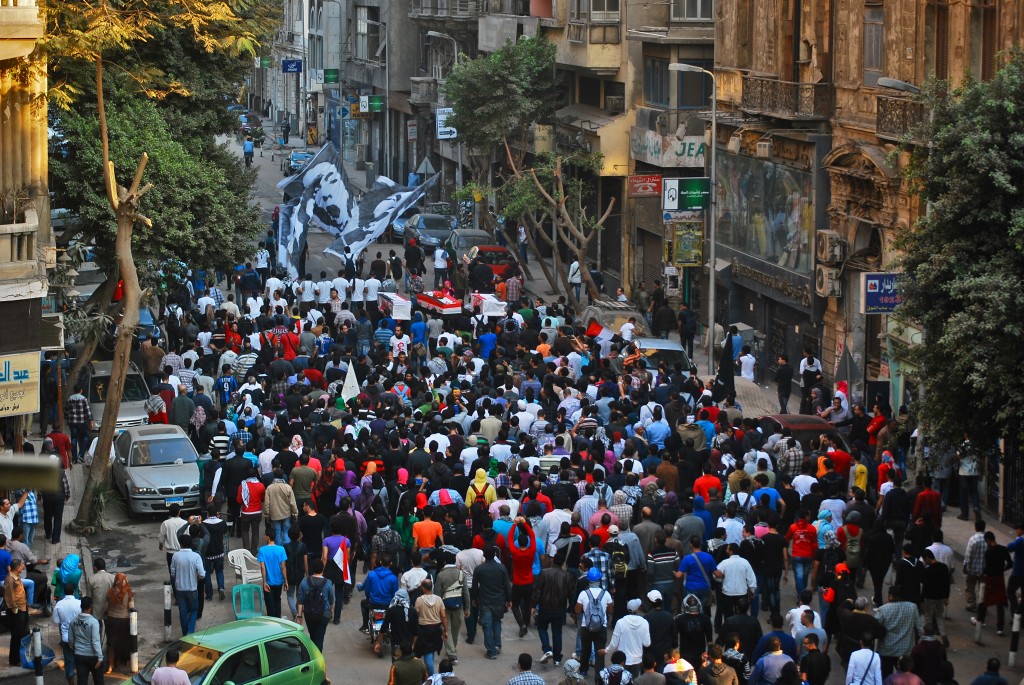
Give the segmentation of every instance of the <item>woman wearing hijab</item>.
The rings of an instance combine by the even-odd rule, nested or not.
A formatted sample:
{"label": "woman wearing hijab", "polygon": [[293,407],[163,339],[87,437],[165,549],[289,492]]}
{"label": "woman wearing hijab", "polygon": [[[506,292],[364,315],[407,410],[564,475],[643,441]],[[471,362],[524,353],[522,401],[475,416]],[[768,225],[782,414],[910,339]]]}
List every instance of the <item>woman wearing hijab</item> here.
{"label": "woman wearing hijab", "polygon": [[70,583],[74,585],[76,589],[75,594],[76,598],[80,596],[78,588],[82,575],[82,570],[80,567],[80,559],[79,555],[71,553],[66,556],[58,568],[54,570],[51,583],[54,588],[54,594],[55,600],[61,600],[64,596],[64,588],[66,583]]}
{"label": "woman wearing hijab", "polygon": [[129,612],[134,606],[134,593],[124,573],[115,574],[113,586],[107,591],[107,618],[105,622],[105,628],[107,639],[107,674],[111,674],[120,661],[126,661],[131,652],[131,644],[129,624]]}
{"label": "woman wearing hijab", "polygon": [[410,596],[405,589],[398,589],[385,613],[381,632],[378,636],[374,649],[379,654],[382,647],[383,634],[389,634],[391,645],[399,645],[406,641],[412,643],[417,634],[418,622],[418,615],[415,608],[411,606]]}

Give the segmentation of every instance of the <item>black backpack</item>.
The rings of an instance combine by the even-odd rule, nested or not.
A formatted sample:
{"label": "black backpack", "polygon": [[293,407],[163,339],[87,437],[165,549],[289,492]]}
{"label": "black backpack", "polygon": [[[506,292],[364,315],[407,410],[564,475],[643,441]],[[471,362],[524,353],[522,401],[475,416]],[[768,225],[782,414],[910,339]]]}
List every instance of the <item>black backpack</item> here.
{"label": "black backpack", "polygon": [[618,540],[613,540],[608,543],[608,551],[610,558],[610,568],[613,575],[616,579],[624,579],[627,575],[630,556],[628,548],[625,544]]}
{"label": "black backpack", "polygon": [[327,614],[328,608],[324,590],[329,581],[326,579],[320,579],[321,582],[317,583],[317,579],[310,577],[308,581],[308,591],[305,599],[303,603],[303,611],[306,616],[313,616],[322,617]]}

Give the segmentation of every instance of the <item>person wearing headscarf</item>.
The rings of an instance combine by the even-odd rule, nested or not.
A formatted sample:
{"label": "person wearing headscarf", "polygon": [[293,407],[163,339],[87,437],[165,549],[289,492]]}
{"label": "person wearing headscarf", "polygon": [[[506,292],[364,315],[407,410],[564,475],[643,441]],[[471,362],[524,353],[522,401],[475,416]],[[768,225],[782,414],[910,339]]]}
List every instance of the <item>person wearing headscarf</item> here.
{"label": "person wearing headscarf", "polygon": [[816,553],[809,584],[811,591],[817,588],[820,599],[820,614],[822,627],[829,625],[828,621],[829,611],[836,598],[835,588],[837,584],[836,568],[842,565],[845,569],[845,556],[834,531],[828,528],[823,534],[819,534],[819,548]]}
{"label": "person wearing headscarf", "polygon": [[392,645],[402,644],[406,640],[411,643],[417,634],[418,622],[418,616],[416,609],[412,606],[409,594],[406,589],[398,589],[385,613],[381,631],[374,649],[379,653],[383,634],[388,634]]}
{"label": "person wearing headscarf", "polygon": [[72,553],[67,555],[55,571],[52,578],[52,584],[54,588],[54,596],[56,600],[64,598],[64,589],[67,582],[72,584],[76,587],[75,594],[76,598],[80,596],[78,588],[82,575],[82,570],[80,567],[80,556]]}
{"label": "person wearing headscarf", "polygon": [[825,533],[832,532],[834,536],[835,527],[832,524],[832,512],[828,509],[823,509],[818,512],[817,518],[813,525],[817,530],[817,539],[819,548],[825,547]]}
{"label": "person wearing headscarf", "polygon": [[121,572],[115,574],[113,585],[107,592],[107,617],[105,623],[105,628],[107,639],[107,674],[112,673],[119,663],[127,661],[131,653],[131,647],[129,613],[134,606],[134,592],[129,583],[125,573]]}

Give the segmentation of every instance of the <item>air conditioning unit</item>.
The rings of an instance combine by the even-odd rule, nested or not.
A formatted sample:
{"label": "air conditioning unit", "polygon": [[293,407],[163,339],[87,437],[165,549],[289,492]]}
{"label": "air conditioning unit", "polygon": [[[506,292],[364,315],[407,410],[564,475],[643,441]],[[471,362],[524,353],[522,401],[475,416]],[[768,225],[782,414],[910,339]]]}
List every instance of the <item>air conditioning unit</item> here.
{"label": "air conditioning unit", "polygon": [[816,270],[815,285],[817,294],[822,297],[840,297],[842,293],[840,277],[841,272],[839,269],[823,265],[817,265]]}
{"label": "air conditioning unit", "polygon": [[758,141],[756,144],[756,149],[755,153],[757,158],[766,159],[771,156],[772,149],[772,145],[771,141]]}
{"label": "air conditioning unit", "polygon": [[605,109],[610,114],[620,114],[624,112],[625,108],[625,96],[620,95],[618,96],[605,96]]}
{"label": "air conditioning unit", "polygon": [[740,151],[742,143],[742,139],[740,135],[734,134],[730,138],[727,144],[727,151],[733,154],[738,154]]}
{"label": "air conditioning unit", "polygon": [[845,260],[847,244],[835,230],[818,230],[816,237],[816,255],[818,262],[825,264],[839,264]]}

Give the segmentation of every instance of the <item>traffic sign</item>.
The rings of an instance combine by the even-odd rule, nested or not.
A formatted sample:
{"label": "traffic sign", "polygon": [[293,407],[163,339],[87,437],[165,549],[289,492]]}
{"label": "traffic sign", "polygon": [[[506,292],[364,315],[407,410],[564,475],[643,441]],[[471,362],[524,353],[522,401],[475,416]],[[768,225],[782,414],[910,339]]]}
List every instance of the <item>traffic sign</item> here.
{"label": "traffic sign", "polygon": [[436,173],[434,168],[428,157],[424,157],[423,161],[419,165],[416,170],[416,173],[421,175],[425,177],[432,175]]}
{"label": "traffic sign", "polygon": [[439,140],[451,140],[457,138],[457,130],[453,127],[447,126],[447,119],[455,114],[453,108],[438,108],[436,111],[436,138]]}
{"label": "traffic sign", "polygon": [[664,178],[662,185],[662,211],[669,212],[703,210],[710,206],[710,179],[706,177],[696,178]]}
{"label": "traffic sign", "polygon": [[302,73],[303,70],[302,59],[297,59],[293,60],[281,60],[282,73],[296,73],[294,74]]}

